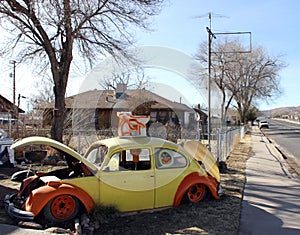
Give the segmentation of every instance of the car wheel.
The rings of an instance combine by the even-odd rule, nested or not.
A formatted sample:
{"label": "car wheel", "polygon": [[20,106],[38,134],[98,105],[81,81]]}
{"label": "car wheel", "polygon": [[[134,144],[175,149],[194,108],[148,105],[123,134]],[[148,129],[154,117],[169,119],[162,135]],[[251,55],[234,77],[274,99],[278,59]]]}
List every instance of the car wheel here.
{"label": "car wheel", "polygon": [[205,199],[207,192],[205,185],[201,184],[196,184],[194,185],[193,185],[189,188],[188,189],[185,193],[184,197],[183,198],[183,202],[186,203],[193,203],[203,201]]}
{"label": "car wheel", "polygon": [[75,218],[75,217],[78,213],[80,209],[80,203],[78,199],[77,198],[70,195],[59,195],[51,200],[45,207],[44,210],[44,215],[46,220],[50,222],[56,223],[60,223],[69,221]]}

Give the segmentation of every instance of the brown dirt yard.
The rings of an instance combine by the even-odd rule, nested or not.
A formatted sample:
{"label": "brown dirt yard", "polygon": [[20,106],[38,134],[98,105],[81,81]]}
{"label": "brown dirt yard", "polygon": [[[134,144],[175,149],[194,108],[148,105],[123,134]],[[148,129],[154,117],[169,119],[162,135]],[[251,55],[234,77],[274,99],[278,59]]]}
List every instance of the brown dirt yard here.
{"label": "brown dirt yard", "polygon": [[[195,204],[186,204],[178,207],[148,212],[127,214],[117,214],[113,212],[104,210],[89,216],[92,221],[98,220],[98,227],[94,230],[83,230],[83,234],[169,234],[231,234],[237,234],[239,226],[240,212],[245,182],[245,168],[247,159],[252,156],[251,143],[251,135],[247,134],[243,140],[239,143],[231,153],[226,162],[227,168],[221,174],[221,182],[224,194],[219,201],[211,199]],[[10,181],[10,176],[15,172],[21,170],[19,167],[13,168],[0,168],[0,198],[2,199],[6,194],[15,192],[19,185]],[[11,224],[17,224],[17,222],[8,217],[3,207],[1,207],[0,216],[0,223]]]}

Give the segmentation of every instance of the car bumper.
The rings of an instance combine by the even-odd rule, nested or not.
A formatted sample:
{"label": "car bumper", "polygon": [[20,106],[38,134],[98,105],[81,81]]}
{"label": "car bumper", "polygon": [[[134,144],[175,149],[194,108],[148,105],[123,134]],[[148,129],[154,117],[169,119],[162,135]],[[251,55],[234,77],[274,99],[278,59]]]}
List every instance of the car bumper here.
{"label": "car bumper", "polygon": [[28,212],[23,210],[21,210],[15,207],[12,201],[12,200],[15,196],[15,194],[11,194],[13,195],[6,195],[4,198],[4,204],[7,212],[11,217],[16,218],[20,220],[32,220],[34,219],[34,215],[32,212]]}

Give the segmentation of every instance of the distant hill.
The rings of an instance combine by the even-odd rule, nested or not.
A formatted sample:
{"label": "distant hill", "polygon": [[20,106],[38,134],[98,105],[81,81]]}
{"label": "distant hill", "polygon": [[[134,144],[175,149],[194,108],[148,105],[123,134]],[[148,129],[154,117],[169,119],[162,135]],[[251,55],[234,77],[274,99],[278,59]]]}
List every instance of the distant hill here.
{"label": "distant hill", "polygon": [[259,111],[259,115],[257,116],[262,116],[274,118],[275,117],[283,117],[287,115],[290,116],[299,116],[300,114],[300,106],[296,107],[287,107],[275,108],[275,109]]}

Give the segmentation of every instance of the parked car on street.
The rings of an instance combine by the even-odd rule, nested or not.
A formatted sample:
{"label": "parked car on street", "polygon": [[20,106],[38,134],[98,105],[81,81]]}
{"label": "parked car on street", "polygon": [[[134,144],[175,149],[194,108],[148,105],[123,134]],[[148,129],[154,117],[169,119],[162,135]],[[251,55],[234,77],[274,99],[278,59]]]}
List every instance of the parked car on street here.
{"label": "parked car on street", "polygon": [[260,121],[258,125],[258,126],[260,129],[265,128],[269,128],[269,122],[265,120],[264,121]]}
{"label": "parked car on street", "polygon": [[269,128],[269,122],[265,120],[259,122],[259,127],[260,129],[265,128]]}
{"label": "parked car on street", "polygon": [[136,211],[164,207],[177,206],[183,203],[198,202],[204,200],[206,196],[210,195],[215,199],[219,199],[222,193],[219,170],[214,158],[204,145],[196,141],[187,141],[183,147],[172,142],[157,138],[137,136],[139,137],[116,137],[98,141],[92,144],[83,156],[64,144],[45,137],[29,137],[18,141],[12,145],[12,149],[34,145],[50,146],[63,154],[68,166],[65,168],[46,173],[41,172],[31,173],[29,178],[25,171],[14,174],[11,178],[22,182],[19,193],[5,196],[6,211],[13,217],[23,220],[41,219],[54,224],[70,221],[83,212],[89,213],[96,205],[113,206],[121,212]]}

